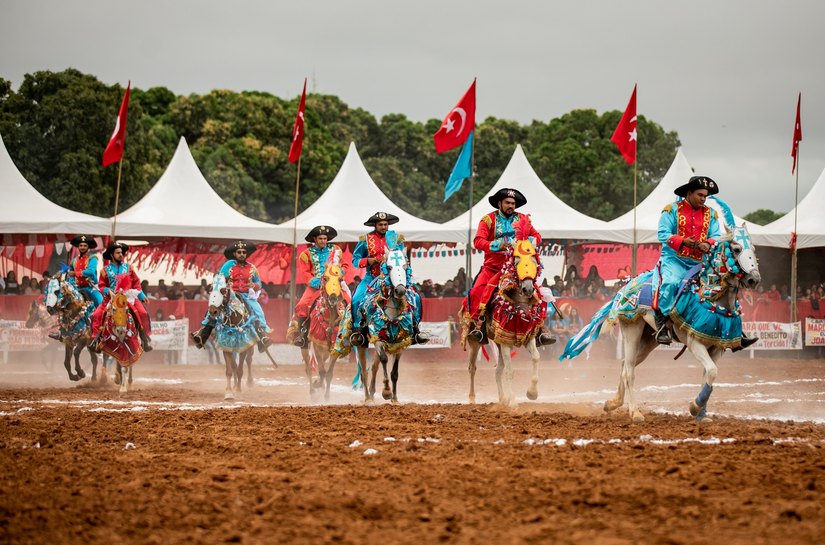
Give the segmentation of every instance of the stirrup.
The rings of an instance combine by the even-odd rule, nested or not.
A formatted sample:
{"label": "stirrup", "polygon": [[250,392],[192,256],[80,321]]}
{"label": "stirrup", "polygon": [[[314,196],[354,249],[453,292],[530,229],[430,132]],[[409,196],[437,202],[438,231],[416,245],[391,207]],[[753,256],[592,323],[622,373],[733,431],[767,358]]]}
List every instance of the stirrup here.
{"label": "stirrup", "polygon": [[758,337],[752,338],[746,337],[743,333],[741,340],[740,346],[732,349],[732,352],[737,352],[745,349],[756,343],[759,339]]}
{"label": "stirrup", "polygon": [[472,331],[471,331],[467,334],[467,338],[475,341],[479,343],[482,343],[484,339],[484,335],[482,331],[480,329],[476,329]]}
{"label": "stirrup", "polygon": [[261,339],[257,344],[259,352],[265,352],[267,348],[273,344],[272,340],[267,336],[265,336],[261,338]]}
{"label": "stirrup", "polygon": [[60,342],[61,340],[62,342],[62,337],[59,332],[50,332],[48,335],[48,337]]}
{"label": "stirrup", "polygon": [[672,338],[670,334],[670,330],[666,326],[662,326],[656,333],[656,340],[658,344],[669,345],[672,343]]}
{"label": "stirrup", "polygon": [[356,346],[363,347],[365,344],[365,338],[363,334],[359,331],[355,331],[355,332],[351,334],[349,339],[352,346]]}
{"label": "stirrup", "polygon": [[556,343],[558,341],[555,337],[544,332],[537,336],[536,341],[536,346],[548,346]]}
{"label": "stirrup", "polygon": [[200,331],[199,329],[199,331],[191,333],[190,332],[190,337],[191,337],[196,347],[196,348],[201,349],[204,347],[204,339],[199,335]]}

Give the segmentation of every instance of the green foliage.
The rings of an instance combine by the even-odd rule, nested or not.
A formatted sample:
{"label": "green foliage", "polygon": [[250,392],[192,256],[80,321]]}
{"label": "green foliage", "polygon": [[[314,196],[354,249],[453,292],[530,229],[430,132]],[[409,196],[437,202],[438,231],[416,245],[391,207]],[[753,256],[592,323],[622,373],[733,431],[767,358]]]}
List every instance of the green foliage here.
{"label": "green foliage", "polygon": [[748,221],[760,225],[766,225],[784,216],[784,214],[767,209],[758,209],[749,213],[742,218]]}
{"label": "green foliage", "polygon": [[[226,202],[248,216],[265,221],[281,222],[293,217],[296,169],[287,159],[299,96],[287,100],[262,92],[212,91],[203,95],[178,96],[162,86],[143,90],[134,86],[131,96],[119,210],[125,210],[146,194],[166,168],[181,137],[185,138],[204,176]],[[0,78],[0,133],[22,173],[39,191],[62,206],[100,216],[113,214],[117,166],[101,167],[101,157],[112,130],[124,90],[120,85],[109,86],[74,69],[60,72],[43,71],[27,74],[16,93],[8,80]],[[302,157],[299,211],[309,207],[326,189],[340,168],[350,143],[354,141],[368,171],[383,192],[406,211],[429,220],[443,222],[465,212],[469,203],[470,181],[445,203],[443,197],[444,185],[461,150],[435,154],[432,138],[441,121],[414,122],[402,114],[389,114],[379,120],[361,108],[352,109],[335,96],[312,94],[307,96],[305,137]],[[539,177],[564,201],[587,215],[610,220],[633,207],[633,167],[625,163],[610,139],[622,112],[614,111],[599,115],[593,110],[575,110],[558,118],[523,126],[517,122],[489,117],[477,126],[475,138],[473,200],[477,201],[497,180],[520,142]],[[678,135],[639,117],[638,200],[642,200],[665,173],[679,144]]]}

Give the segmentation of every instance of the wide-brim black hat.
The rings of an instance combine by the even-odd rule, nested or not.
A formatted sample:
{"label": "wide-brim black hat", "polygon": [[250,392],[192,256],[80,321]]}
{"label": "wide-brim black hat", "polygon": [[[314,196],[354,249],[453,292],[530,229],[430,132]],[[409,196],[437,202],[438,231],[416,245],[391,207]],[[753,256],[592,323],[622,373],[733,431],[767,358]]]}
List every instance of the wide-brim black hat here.
{"label": "wide-brim black hat", "polygon": [[337,231],[333,227],[320,225],[315,227],[309,232],[305,238],[306,242],[314,243],[316,237],[320,235],[326,235],[329,242],[337,236]]}
{"label": "wide-brim black hat", "polygon": [[387,213],[383,212],[376,212],[363,224],[366,226],[374,226],[379,221],[387,221],[389,225],[397,223],[400,221],[398,217],[392,214]]}
{"label": "wide-brim black hat", "polygon": [[227,259],[234,259],[234,254],[235,250],[240,249],[245,249],[247,252],[247,259],[256,251],[257,247],[255,244],[250,242],[240,240],[232,243],[225,249],[224,254]]}
{"label": "wide-brim black hat", "polygon": [[80,243],[86,243],[90,249],[97,248],[97,243],[94,237],[87,235],[79,235],[70,240],[71,246],[78,247]]}
{"label": "wide-brim black hat", "polygon": [[514,198],[516,202],[516,209],[526,204],[527,200],[521,192],[515,189],[509,188],[503,188],[488,198],[488,201],[493,207],[498,208],[501,201],[506,198]]}
{"label": "wide-brim black hat", "polygon": [[102,255],[103,259],[107,260],[111,260],[111,255],[117,248],[121,248],[124,254],[129,251],[129,246],[123,243],[119,242],[113,242],[108,245],[106,249]]}
{"label": "wide-brim black hat", "polygon": [[685,198],[688,192],[703,189],[707,190],[709,195],[717,194],[719,191],[718,185],[711,178],[704,176],[694,176],[689,179],[689,182],[675,189],[674,193],[680,197]]}

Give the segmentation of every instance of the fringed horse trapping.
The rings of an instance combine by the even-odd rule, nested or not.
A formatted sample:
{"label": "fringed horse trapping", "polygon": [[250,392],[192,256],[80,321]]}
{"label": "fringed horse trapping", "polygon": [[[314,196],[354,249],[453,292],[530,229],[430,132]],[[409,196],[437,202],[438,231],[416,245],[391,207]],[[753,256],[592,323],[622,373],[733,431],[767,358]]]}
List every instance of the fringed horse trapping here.
{"label": "fringed horse trapping", "polygon": [[[689,405],[690,412],[698,422],[706,418],[706,408],[718,370],[717,363],[725,349],[740,348],[742,340],[742,324],[738,293],[741,288],[755,289],[761,279],[754,247],[744,223],[739,227],[733,223],[732,214],[725,214],[728,219],[727,234],[720,238],[705,255],[695,274],[689,274],[683,279],[678,298],[670,315],[676,336],[704,367],[704,383],[699,394]],[[609,302],[599,310],[588,325],[569,341],[560,359],[575,357],[597,338],[603,325],[619,323],[624,342],[624,357],[616,396],[605,403],[605,411],[612,411],[622,406],[627,392],[629,414],[634,421],[639,422],[645,420],[637,405],[634,389],[635,369],[656,347],[654,314],[651,308],[651,295],[659,284],[656,270],[647,272],[632,280]]]}
{"label": "fringed horse trapping", "polygon": [[[58,317],[58,329],[56,338],[65,346],[64,365],[71,381],[78,381],[86,376],[79,362],[79,357],[83,348],[87,348],[90,340],[93,305],[91,301],[86,301],[77,289],[71,284],[65,280],[64,273],[51,278],[45,290],[45,305],[48,312]],[[97,380],[97,354],[89,350],[90,357],[93,367],[92,381]],[[74,373],[72,372],[71,363],[72,356],[74,356]]]}
{"label": "fringed horse trapping", "polygon": [[[481,327],[485,327],[486,338],[495,342],[497,350],[496,380],[500,404],[514,407],[516,403],[512,388],[513,372],[511,353],[514,347],[525,347],[531,355],[532,363],[531,381],[526,394],[529,400],[537,399],[539,353],[535,339],[542,333],[547,310],[548,297],[551,302],[553,295],[539,291],[536,280],[541,269],[533,242],[528,238],[521,238],[506,250],[506,260],[499,277],[497,290],[490,303],[486,308]],[[475,381],[476,363],[482,342],[468,334],[474,325],[467,312],[462,313],[462,343],[465,349],[468,343],[470,347],[469,364],[470,384],[469,401],[475,403]]]}
{"label": "fringed horse trapping", "polygon": [[127,279],[127,275],[120,275],[103,312],[98,349],[115,360],[116,364],[114,382],[120,385],[120,394],[126,394],[132,383],[132,367],[140,359],[144,352],[140,337],[140,327],[145,327],[149,324],[140,325],[134,305],[140,304],[137,300],[138,290],[132,289],[124,289],[120,278]]}
{"label": "fringed horse trapping", "polygon": [[[370,367],[366,366],[366,346],[356,346],[361,381],[364,386],[365,402],[374,402],[376,378],[379,361],[384,373],[383,398],[397,404],[397,385],[401,354],[412,343],[415,325],[421,317],[420,298],[411,282],[411,273],[401,243],[388,238],[388,251],[379,276],[375,278],[369,287],[362,307],[355,312],[364,312],[365,320],[369,335],[368,341],[375,346],[376,355]],[[349,339],[351,324],[351,315],[347,312],[340,326],[338,338],[330,357],[330,361],[349,354],[352,349]],[[391,374],[387,373],[388,354],[394,356]]]}
{"label": "fringed horse trapping", "polygon": [[[310,387],[310,396],[314,395],[316,390],[323,387],[325,400],[329,400],[335,360],[329,356],[338,334],[339,325],[347,309],[342,268],[338,263],[331,263],[325,268],[320,293],[310,309],[309,321],[303,326],[309,328],[306,333],[309,343],[300,349]],[[292,344],[299,333],[297,323],[293,321],[287,332],[287,342]]]}

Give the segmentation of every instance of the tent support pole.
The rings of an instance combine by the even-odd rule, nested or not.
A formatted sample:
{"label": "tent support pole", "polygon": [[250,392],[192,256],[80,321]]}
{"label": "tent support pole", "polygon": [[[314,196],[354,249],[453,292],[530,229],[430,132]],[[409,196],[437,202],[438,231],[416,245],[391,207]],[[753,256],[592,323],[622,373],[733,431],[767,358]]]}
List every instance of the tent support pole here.
{"label": "tent support pole", "polygon": [[289,317],[290,321],[294,311],[295,305],[297,274],[297,223],[299,196],[300,175],[301,167],[301,157],[299,156],[297,164],[294,209],[293,232],[292,247],[290,267],[291,280],[290,281],[290,290]]}
{"label": "tent support pole", "polygon": [[119,196],[121,180],[122,166],[122,157],[119,163],[118,174],[117,179],[113,221],[112,226],[111,237],[111,241],[114,242],[116,233],[117,218],[118,212]]}

